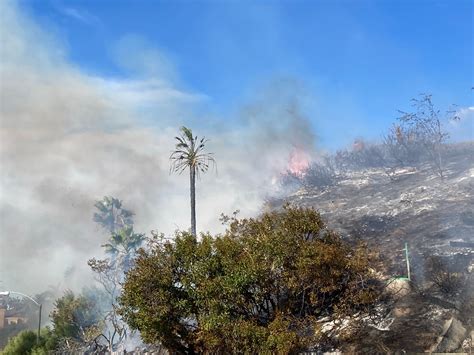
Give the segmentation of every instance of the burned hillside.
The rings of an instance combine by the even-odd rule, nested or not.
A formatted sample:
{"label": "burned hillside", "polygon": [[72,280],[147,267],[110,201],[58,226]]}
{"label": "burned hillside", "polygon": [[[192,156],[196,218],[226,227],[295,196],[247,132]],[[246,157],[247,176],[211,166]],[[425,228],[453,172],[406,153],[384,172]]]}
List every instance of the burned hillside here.
{"label": "burned hillside", "polygon": [[299,206],[317,208],[330,227],[335,229],[346,239],[352,242],[363,241],[380,254],[382,277],[388,284],[395,278],[408,277],[404,247],[407,242],[410,265],[410,281],[406,283],[410,291],[402,297],[396,297],[384,312],[392,325],[382,331],[373,328],[365,330],[363,341],[355,342],[356,349],[379,351],[453,351],[465,349],[471,336],[474,316],[474,293],[472,288],[474,256],[474,146],[473,142],[446,146],[444,152],[444,176],[440,177],[426,161],[395,168],[388,173],[385,166],[371,167],[356,164],[344,170],[332,169],[328,164],[322,165],[332,173],[323,175],[324,184],[310,184],[303,174],[292,181],[293,192],[284,198],[271,200],[270,205],[274,208],[286,202]]}

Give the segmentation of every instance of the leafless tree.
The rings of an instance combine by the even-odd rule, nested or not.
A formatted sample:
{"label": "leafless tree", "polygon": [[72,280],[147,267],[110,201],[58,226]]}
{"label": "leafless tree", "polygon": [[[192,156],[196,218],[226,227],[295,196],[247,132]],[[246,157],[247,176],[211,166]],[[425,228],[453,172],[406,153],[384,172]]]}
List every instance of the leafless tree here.
{"label": "leafless tree", "polygon": [[419,98],[412,99],[413,112],[399,111],[401,115],[398,119],[398,123],[390,131],[384,139],[384,143],[386,147],[395,163],[403,166],[409,163],[417,163],[423,159],[427,159],[435,173],[444,179],[445,169],[443,159],[443,149],[449,135],[444,126],[444,123],[451,120],[459,120],[459,118],[454,110],[449,110],[443,113],[435,108],[432,99],[432,95],[426,94],[421,94]]}

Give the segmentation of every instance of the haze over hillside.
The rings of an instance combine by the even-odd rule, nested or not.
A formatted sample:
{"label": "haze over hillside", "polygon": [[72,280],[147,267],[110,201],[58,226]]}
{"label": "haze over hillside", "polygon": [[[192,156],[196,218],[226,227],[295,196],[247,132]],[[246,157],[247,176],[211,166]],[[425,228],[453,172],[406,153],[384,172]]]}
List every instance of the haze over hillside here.
{"label": "haze over hillside", "polygon": [[[308,306],[305,287],[290,313],[302,323],[317,316],[315,329],[325,331],[327,343],[307,345],[313,350],[402,351],[464,351],[473,330],[472,249],[474,234],[474,117],[472,71],[472,1],[325,1],[246,0],[225,2],[205,0],[179,2],[165,1],[0,0],[0,314],[5,310],[4,324],[16,326],[0,332],[0,346],[24,328],[51,325],[58,300],[81,305],[95,318],[84,323],[102,342],[85,337],[81,323],[72,347],[59,325],[52,334],[62,341],[58,352],[111,350],[162,345],[155,337],[147,345],[117,313],[119,294],[141,246],[149,251],[161,232],[172,241],[177,230],[185,232],[197,225],[196,246],[207,231],[216,239],[228,232],[220,215],[259,219],[265,212],[277,213],[284,203],[316,209],[334,234],[340,254],[350,261],[358,241],[380,254],[380,260],[358,266],[361,278],[354,287],[372,287],[381,293],[369,303],[375,310],[370,321],[356,306],[351,319],[331,319],[334,304],[323,311]],[[202,176],[193,183],[193,160],[180,157],[184,173],[176,175],[169,155],[178,147],[176,136],[187,131],[202,147],[218,164],[211,170],[201,159]],[[265,308],[266,316],[250,320],[269,333],[277,306],[251,306],[249,314]],[[341,329],[352,321],[363,324],[356,337],[364,341],[343,343]],[[113,291],[104,302],[103,271],[115,271]],[[253,287],[233,289],[229,303],[261,289]],[[231,313],[227,313],[192,331],[199,336]],[[226,337],[216,332],[211,340],[196,340],[199,350]],[[191,329],[200,316],[177,315],[177,319],[193,319],[182,327]],[[350,266],[335,263],[336,274],[352,271]],[[405,280],[407,251],[413,279]],[[404,297],[390,294],[392,278]],[[103,340],[119,328],[123,338]],[[129,222],[120,221],[118,210],[127,211]],[[281,270],[272,266],[267,274],[280,277]],[[284,339],[293,327],[282,321]],[[197,221],[189,223],[194,200]],[[39,322],[37,304],[43,303],[43,319]],[[102,206],[103,220],[94,217]],[[233,327],[238,318],[226,318]],[[65,312],[63,325],[72,317]],[[265,299],[271,304],[279,295]],[[241,350],[241,342],[230,345]]]}

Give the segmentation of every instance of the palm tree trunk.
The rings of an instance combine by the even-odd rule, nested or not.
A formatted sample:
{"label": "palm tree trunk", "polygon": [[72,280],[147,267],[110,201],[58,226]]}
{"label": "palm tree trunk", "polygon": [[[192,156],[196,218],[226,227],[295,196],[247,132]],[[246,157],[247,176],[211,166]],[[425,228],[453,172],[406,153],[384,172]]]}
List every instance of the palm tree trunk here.
{"label": "palm tree trunk", "polygon": [[114,208],[114,203],[112,199],[111,212],[111,221],[112,219],[111,226],[111,234],[114,235],[115,233],[115,225]]}
{"label": "palm tree trunk", "polygon": [[190,167],[190,189],[191,209],[191,231],[194,236],[196,236],[196,213],[195,206],[196,208],[195,195],[195,167]]}

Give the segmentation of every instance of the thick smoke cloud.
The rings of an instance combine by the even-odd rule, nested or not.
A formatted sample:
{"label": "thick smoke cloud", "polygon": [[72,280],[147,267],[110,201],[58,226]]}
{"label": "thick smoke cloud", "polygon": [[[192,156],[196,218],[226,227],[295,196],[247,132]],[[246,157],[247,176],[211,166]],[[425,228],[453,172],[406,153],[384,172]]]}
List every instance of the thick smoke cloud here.
{"label": "thick smoke cloud", "polygon": [[[294,149],[312,151],[314,138],[294,93],[295,85],[286,81],[272,83],[271,88],[237,113],[217,118],[203,114],[210,102],[205,95],[180,90],[172,63],[156,49],[146,48],[146,43],[132,36],[119,41],[116,53],[126,68],[142,63],[126,54],[139,56],[142,47],[146,60],[143,70],[149,71],[147,76],[138,67],[135,76],[120,79],[95,76],[85,73],[68,61],[64,46],[22,13],[15,3],[3,1],[0,5],[1,63],[0,82],[0,289],[12,289],[28,293],[40,292],[50,285],[77,289],[90,282],[91,274],[86,263],[89,258],[101,255],[101,245],[106,237],[92,221],[93,202],[105,195],[112,195],[124,200],[125,205],[136,212],[136,230],[146,232],[154,229],[168,233],[178,228],[185,229],[189,226],[188,176],[170,176],[168,158],[174,144],[173,138],[182,124],[190,125],[196,133],[212,138],[208,145],[218,163],[218,174],[208,173],[197,185],[198,230],[219,230],[218,215],[240,209],[243,215],[258,214],[273,177],[286,169],[289,157]],[[123,48],[130,45],[137,49],[131,52]]]}

